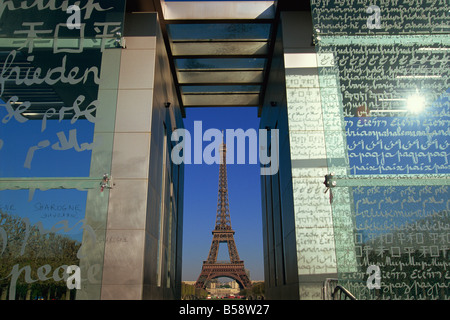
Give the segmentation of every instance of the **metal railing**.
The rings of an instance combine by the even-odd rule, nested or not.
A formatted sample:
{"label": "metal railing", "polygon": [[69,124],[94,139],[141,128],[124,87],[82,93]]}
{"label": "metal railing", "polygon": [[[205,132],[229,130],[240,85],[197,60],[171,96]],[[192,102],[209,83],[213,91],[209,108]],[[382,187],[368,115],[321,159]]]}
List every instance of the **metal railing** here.
{"label": "metal railing", "polygon": [[323,300],[357,300],[355,296],[344,287],[340,285],[339,286],[338,279],[326,279],[323,286],[322,291],[322,296]]}

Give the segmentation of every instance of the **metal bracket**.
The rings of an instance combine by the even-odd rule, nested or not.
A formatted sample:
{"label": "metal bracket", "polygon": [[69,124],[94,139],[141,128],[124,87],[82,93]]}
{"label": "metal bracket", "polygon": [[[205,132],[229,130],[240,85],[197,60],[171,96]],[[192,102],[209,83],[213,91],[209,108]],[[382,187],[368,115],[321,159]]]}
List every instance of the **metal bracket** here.
{"label": "metal bracket", "polygon": [[105,173],[101,182],[100,183],[100,191],[103,192],[105,188],[108,189],[112,189],[114,185],[113,181],[111,176]]}
{"label": "metal bracket", "polygon": [[125,39],[120,32],[117,32],[114,39],[115,47],[120,48],[124,48],[125,50],[126,46]]}
{"label": "metal bracket", "polygon": [[317,28],[316,27],[313,31],[312,39],[312,43],[310,43],[314,46],[318,45],[321,39],[321,30]]}
{"label": "metal bracket", "polygon": [[332,203],[333,199],[332,189],[334,186],[335,188],[337,184],[336,181],[333,180],[334,174],[335,173],[331,173],[326,175],[325,174],[325,178],[324,185],[326,186],[326,190],[323,192],[326,193],[329,189],[330,191],[330,204]]}
{"label": "metal bracket", "polygon": [[337,185],[336,181],[333,180],[334,174],[335,173],[331,173],[326,175],[325,174],[325,178],[324,185],[326,186],[326,190],[323,192],[325,193],[330,189],[336,186]]}

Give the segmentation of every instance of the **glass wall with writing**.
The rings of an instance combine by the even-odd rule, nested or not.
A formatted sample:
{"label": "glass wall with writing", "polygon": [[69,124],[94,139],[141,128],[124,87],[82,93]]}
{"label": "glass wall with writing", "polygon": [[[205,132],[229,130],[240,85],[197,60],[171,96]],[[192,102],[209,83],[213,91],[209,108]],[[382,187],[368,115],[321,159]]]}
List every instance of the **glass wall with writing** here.
{"label": "glass wall with writing", "polygon": [[450,25],[448,15],[449,6],[447,1],[382,1],[377,6],[371,1],[329,1],[315,0],[311,2],[324,124],[330,197],[332,206],[337,265],[339,281],[359,299],[449,299],[450,260],[449,163],[449,73]]}
{"label": "glass wall with writing", "polygon": [[121,42],[125,1],[85,1],[70,6],[67,1],[11,1],[0,4],[0,299],[56,299],[99,299],[100,291],[107,208],[109,195],[111,159]]}

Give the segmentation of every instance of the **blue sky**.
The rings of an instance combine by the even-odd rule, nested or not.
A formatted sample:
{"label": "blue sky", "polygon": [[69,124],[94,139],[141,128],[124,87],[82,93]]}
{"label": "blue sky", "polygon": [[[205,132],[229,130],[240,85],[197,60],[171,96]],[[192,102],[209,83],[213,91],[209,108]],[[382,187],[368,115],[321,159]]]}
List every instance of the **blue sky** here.
{"label": "blue sky", "polygon": [[[183,252],[183,269],[182,280],[189,281],[195,281],[200,274],[203,261],[207,259],[212,239],[212,231],[215,225],[218,192],[219,164],[205,165],[185,165],[184,208]],[[245,164],[228,164],[227,169],[230,213],[232,227],[235,231],[235,239],[240,258],[245,261],[245,266],[250,272],[251,280],[264,280],[263,265],[262,226],[260,172],[260,164],[248,164],[248,157]],[[258,130],[260,120],[257,116],[257,109],[244,107],[240,108],[228,107],[230,108],[192,108],[186,110],[185,127],[189,132],[193,133],[194,121],[202,121],[203,132],[209,128],[213,128],[221,130],[242,128],[244,131],[251,128]],[[220,246],[219,259],[228,255]],[[210,142],[203,142],[204,149]]]}
{"label": "blue sky", "polygon": [[[78,144],[91,140],[94,125],[86,121],[78,121],[72,125],[67,121],[49,121],[45,131],[41,132],[42,121],[29,121],[22,123],[13,120],[0,126],[1,137],[4,141],[0,158],[1,163],[0,177],[59,176],[89,176],[90,151],[78,152],[74,150],[56,151],[49,147],[36,151],[32,159],[30,170],[23,166],[29,147],[37,145],[42,140],[49,139],[53,145],[56,141],[56,131],[78,128]],[[196,280],[201,271],[202,263],[207,257],[210,248],[216,215],[218,190],[219,164],[185,165],[183,255],[183,280]],[[240,257],[249,271],[252,280],[263,280],[262,222],[261,205],[260,168],[259,164],[227,164],[231,224],[236,233],[235,239]],[[36,191],[31,202],[22,201],[28,198],[28,191],[15,191],[0,191],[0,207],[10,208],[14,214],[27,212],[26,216],[32,219],[43,219],[49,228],[57,221],[61,220],[60,214],[75,223],[81,219],[85,208],[86,193],[74,190]],[[184,121],[185,127],[193,134],[194,121],[202,121],[203,132],[209,128],[222,130],[231,129],[259,129],[259,121],[256,108],[243,107],[239,108],[195,108],[187,109]],[[219,258],[227,256],[228,252],[220,247]],[[30,132],[26,141],[23,140],[23,132]],[[0,114],[2,119],[6,111],[2,107]],[[57,214],[53,219],[46,215]],[[203,142],[204,149],[210,142]]]}

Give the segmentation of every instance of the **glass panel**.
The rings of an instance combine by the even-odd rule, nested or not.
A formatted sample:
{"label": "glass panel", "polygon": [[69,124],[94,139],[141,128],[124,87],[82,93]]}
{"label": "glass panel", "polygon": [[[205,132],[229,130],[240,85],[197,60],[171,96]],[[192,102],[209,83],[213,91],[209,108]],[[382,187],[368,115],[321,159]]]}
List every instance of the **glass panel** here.
{"label": "glass panel", "polygon": [[178,72],[178,79],[181,84],[190,83],[249,83],[262,83],[263,79],[263,71],[244,71],[246,72],[238,71],[215,71],[213,72]]}
{"label": "glass panel", "polygon": [[[337,36],[354,35],[380,35],[379,32],[383,35],[401,34],[405,35],[410,34],[447,34],[450,30],[447,13],[448,11],[448,4],[417,1],[412,6],[411,1],[405,0],[399,0],[394,3],[386,2],[382,2],[378,5],[372,5],[371,1],[358,1],[352,0],[348,1],[344,4],[339,1],[319,1],[311,4],[315,29],[320,30],[320,34]],[[341,18],[347,16],[347,20]]]}
{"label": "glass panel", "polygon": [[260,86],[256,85],[226,85],[218,86],[210,85],[212,86],[207,85],[197,86],[194,85],[190,86],[182,86],[182,92],[186,94],[191,93],[248,93],[259,93],[261,88]]}
{"label": "glass panel", "polygon": [[[94,128],[94,124],[86,120],[79,120],[73,125],[70,124],[70,120],[63,120],[59,123],[58,120],[51,120],[44,124],[42,120],[31,120],[24,123],[10,122],[6,125],[1,126],[0,131],[4,144],[0,154],[1,162],[0,177],[57,177],[72,176],[76,177],[89,176]],[[65,140],[70,141],[71,139],[73,144],[61,148],[58,144]],[[42,125],[46,126],[44,133],[42,130]]]}
{"label": "glass panel", "polygon": [[[29,300],[52,299],[59,300],[76,298],[76,290],[70,290],[67,284],[68,274],[67,267],[73,265],[80,266],[80,260],[86,253],[86,249],[90,241],[96,242],[96,234],[86,222],[85,217],[87,197],[87,191],[71,190],[52,190],[31,192],[31,190],[2,190],[0,194],[0,230],[2,242],[2,250],[0,260],[2,279],[2,299],[8,299]],[[101,268],[93,266],[90,271],[94,273],[90,281],[101,282]]]}
{"label": "glass panel", "polygon": [[[40,6],[39,2],[9,2],[0,13],[2,28],[0,43],[0,265],[0,299],[100,299],[106,219],[109,195],[112,148],[121,48],[120,50],[125,3],[108,0],[97,3],[83,1],[66,13],[67,3]],[[74,266],[72,272],[67,266]]]}
{"label": "glass panel", "polygon": [[244,59],[230,58],[224,58],[218,59],[213,58],[209,59],[175,59],[176,68],[181,70],[184,69],[262,69],[265,67],[266,59],[258,58],[248,58]]}
{"label": "glass panel", "polygon": [[259,94],[228,94],[224,95],[216,94],[212,95],[204,94],[191,94],[189,95],[184,95],[183,99],[184,105],[188,106],[192,105],[197,106],[214,106],[219,105],[224,106],[228,106],[232,105],[237,106],[257,106],[259,102]]}
{"label": "glass panel", "polygon": [[[450,223],[448,201],[450,197],[449,182],[448,142],[450,114],[449,109],[449,84],[448,51],[450,47],[448,36],[440,35],[449,30],[446,16],[448,8],[428,3],[410,7],[407,1],[398,1],[395,6],[390,4],[372,6],[361,1],[350,1],[345,7],[318,2],[312,4],[323,122],[325,150],[328,173],[335,173],[330,178],[336,185],[330,188],[338,276],[341,283],[360,299],[449,299],[450,294],[445,273],[450,261],[448,232]],[[402,23],[394,23],[401,15]],[[341,18],[334,18],[347,16],[346,24]]]}
{"label": "glass panel", "polygon": [[169,34],[172,40],[198,40],[207,39],[222,40],[226,39],[245,40],[264,40],[269,38],[271,24],[244,24],[240,23],[228,24],[230,23],[222,24],[215,24],[172,24],[168,25]]}
{"label": "glass panel", "polygon": [[[334,212],[333,219],[339,217],[339,221],[333,221],[335,228],[335,239],[337,247],[337,257],[340,279],[346,288],[360,299],[437,299],[448,300],[449,294],[446,272],[450,258],[448,248],[450,239],[448,231],[450,220],[448,208],[449,186],[361,186],[349,188],[334,188],[333,192]],[[354,207],[353,217],[344,221],[344,207],[348,206],[349,192],[352,196]],[[380,275],[379,289],[369,286],[378,284],[375,279],[368,276]],[[352,237],[344,228],[354,230]],[[344,250],[344,244],[349,249],[352,245],[354,250]]]}
{"label": "glass panel", "polygon": [[174,56],[184,56],[207,55],[268,55],[268,47],[267,42],[188,42],[186,43],[172,43],[172,52]]}

